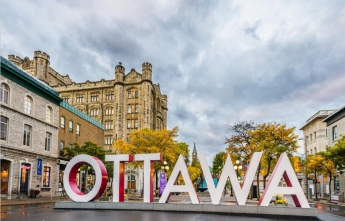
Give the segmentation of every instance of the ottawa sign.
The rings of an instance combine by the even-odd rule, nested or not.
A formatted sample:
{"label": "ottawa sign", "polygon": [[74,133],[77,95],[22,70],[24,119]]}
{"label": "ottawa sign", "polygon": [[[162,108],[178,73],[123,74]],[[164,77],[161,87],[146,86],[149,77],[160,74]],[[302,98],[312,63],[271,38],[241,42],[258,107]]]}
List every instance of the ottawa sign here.
{"label": "ottawa sign", "polygon": [[[75,157],[70,160],[66,167],[63,180],[65,191],[71,199],[77,202],[86,202],[98,199],[105,191],[108,180],[108,175],[105,167],[101,160],[92,156],[83,154]],[[198,156],[211,198],[213,204],[219,204],[222,193],[228,176],[230,180],[238,206],[239,205],[245,205],[247,197],[254,179],[262,154],[262,152],[255,152],[252,156],[243,181],[242,185],[239,183],[229,155],[228,155],[221,175],[217,187],[215,187],[204,153],[198,153]],[[287,194],[291,195],[296,206],[304,208],[310,208],[309,205],[286,153],[282,153],[270,177],[266,187],[258,203],[259,206],[268,206],[274,194]],[[112,155],[105,155],[105,161],[114,163],[113,178],[113,202],[124,202],[124,178],[125,162],[142,161],[144,165],[144,192],[143,201],[148,203],[153,202],[153,182],[154,162],[158,161],[162,161],[163,157],[160,153],[152,154],[136,154],[133,156],[128,154]],[[188,192],[193,204],[200,204],[199,200],[189,176],[186,164],[182,155],[180,155],[177,161],[160,199],[158,203],[167,203],[172,192]],[[96,178],[95,184],[92,190],[87,194],[82,193],[78,188],[76,176],[80,167],[86,163],[90,164],[94,169]],[[184,178],[185,185],[176,185],[177,180],[180,175]],[[282,176],[287,184],[287,187],[278,186]]]}

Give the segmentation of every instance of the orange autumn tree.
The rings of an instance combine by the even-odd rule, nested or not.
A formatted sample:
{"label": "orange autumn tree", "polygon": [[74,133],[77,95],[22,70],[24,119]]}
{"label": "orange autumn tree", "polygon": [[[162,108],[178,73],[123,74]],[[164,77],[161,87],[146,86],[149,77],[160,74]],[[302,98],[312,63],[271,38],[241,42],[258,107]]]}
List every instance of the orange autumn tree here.
{"label": "orange autumn tree", "polygon": [[[178,127],[176,127],[171,130],[164,129],[159,131],[153,130],[146,128],[140,130],[136,130],[132,131],[129,135],[129,142],[126,142],[121,139],[119,139],[113,143],[114,153],[117,154],[133,154],[131,155],[139,154],[162,153],[163,157],[163,162],[154,162],[154,173],[156,177],[156,186],[158,189],[158,172],[160,171],[164,161],[166,161],[170,169],[167,172],[167,176],[169,176],[180,154],[184,156],[186,162],[189,158],[189,149],[187,143],[179,142],[175,139],[178,137]],[[142,167],[142,162],[134,162],[130,164],[134,168],[138,167]]]}
{"label": "orange autumn tree", "polygon": [[[324,161],[324,159],[322,156],[316,155],[308,155],[306,159],[306,174],[313,174],[313,178],[316,179],[317,179],[317,176],[321,175],[324,171],[323,164],[322,166],[322,161]],[[314,186],[316,199],[318,199],[317,194],[316,182],[315,184],[314,182]]]}
{"label": "orange autumn tree", "polygon": [[284,124],[277,123],[273,122],[258,124],[255,130],[249,132],[252,137],[251,143],[256,151],[263,151],[262,157],[260,163],[261,169],[261,173],[264,179],[264,188],[266,188],[266,181],[268,176],[272,173],[277,161],[282,153],[285,152],[290,159],[291,160],[298,147],[297,144],[297,138],[299,137],[294,134],[295,127],[289,128]]}

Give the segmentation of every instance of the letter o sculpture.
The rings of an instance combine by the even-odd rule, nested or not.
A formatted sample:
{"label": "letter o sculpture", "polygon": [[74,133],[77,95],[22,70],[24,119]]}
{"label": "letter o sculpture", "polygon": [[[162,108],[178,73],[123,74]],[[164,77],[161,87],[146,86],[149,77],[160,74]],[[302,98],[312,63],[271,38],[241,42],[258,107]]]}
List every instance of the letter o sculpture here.
{"label": "letter o sculpture", "polygon": [[[84,154],[81,154],[71,159],[67,165],[65,171],[64,175],[63,180],[64,187],[67,194],[71,199],[77,202],[86,202],[95,200],[101,196],[105,190],[108,180],[108,175],[105,167],[101,160],[95,157]],[[76,176],[80,167],[86,163],[90,164],[93,168],[95,172],[96,180],[95,184],[92,190],[86,195],[79,190],[77,183]]]}

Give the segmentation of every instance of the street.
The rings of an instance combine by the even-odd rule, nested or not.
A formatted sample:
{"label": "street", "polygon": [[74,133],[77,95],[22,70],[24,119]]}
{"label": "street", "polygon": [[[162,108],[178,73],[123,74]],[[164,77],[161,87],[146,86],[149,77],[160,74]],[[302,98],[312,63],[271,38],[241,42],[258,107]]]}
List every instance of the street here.
{"label": "street", "polygon": [[[64,220],[62,221],[77,220],[87,221],[102,220],[115,220],[128,221],[138,220],[149,221],[160,220],[169,221],[186,220],[195,221],[193,220],[204,221],[214,220],[221,221],[233,221],[237,220],[241,221],[250,220],[266,221],[275,220],[284,220],[282,219],[247,217],[209,214],[189,213],[154,212],[150,211],[138,211],[92,210],[60,210],[54,209],[54,203],[49,203],[45,204],[38,204],[14,206],[1,206],[1,220],[14,220],[19,221],[23,220],[30,221],[57,221]],[[342,207],[334,205],[330,206],[322,204],[316,204],[315,206],[320,212],[318,218],[325,221],[345,221],[345,207]]]}

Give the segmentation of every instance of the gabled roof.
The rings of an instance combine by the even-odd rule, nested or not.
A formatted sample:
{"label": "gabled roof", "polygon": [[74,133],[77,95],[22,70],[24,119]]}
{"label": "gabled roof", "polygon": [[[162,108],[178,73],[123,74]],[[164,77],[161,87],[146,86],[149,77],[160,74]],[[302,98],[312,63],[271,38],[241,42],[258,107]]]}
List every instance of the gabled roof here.
{"label": "gabled roof", "polygon": [[[345,106],[342,107],[338,110],[333,113],[333,114],[327,117],[322,121],[325,122],[326,122],[328,126],[329,124],[329,123],[339,117],[341,118],[345,116],[345,110]],[[343,114],[344,116],[340,116]]]}

